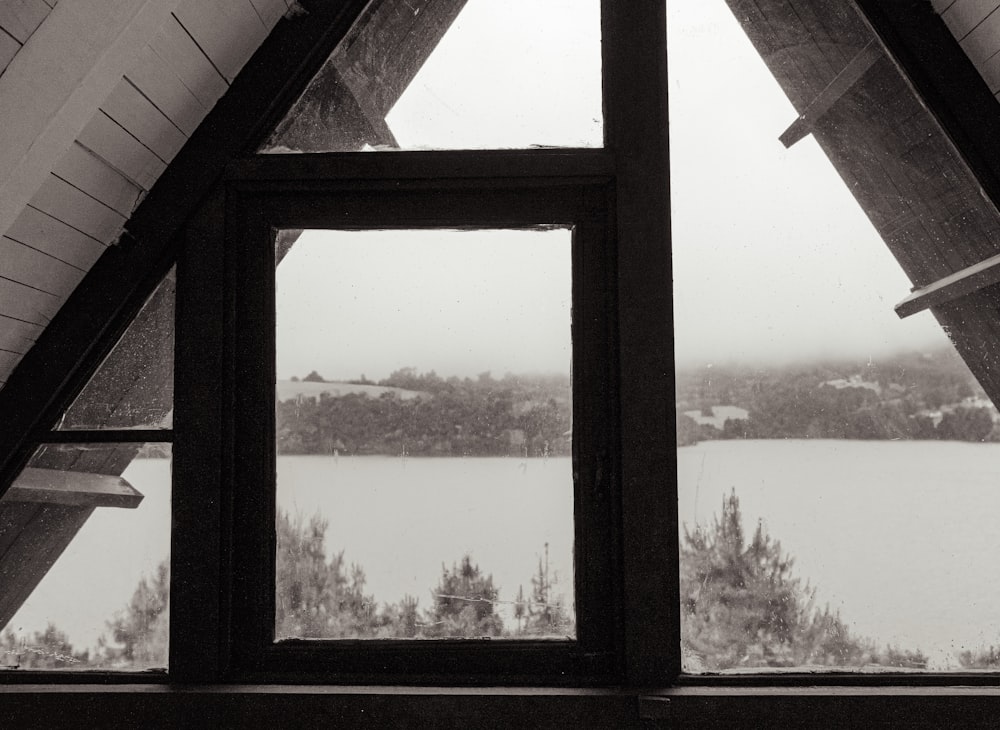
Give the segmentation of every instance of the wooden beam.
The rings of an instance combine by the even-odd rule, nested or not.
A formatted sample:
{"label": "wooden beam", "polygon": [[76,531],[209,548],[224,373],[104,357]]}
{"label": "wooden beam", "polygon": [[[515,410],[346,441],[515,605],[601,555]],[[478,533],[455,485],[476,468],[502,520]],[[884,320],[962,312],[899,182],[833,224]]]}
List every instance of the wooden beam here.
{"label": "wooden beam", "polygon": [[145,497],[128,482],[120,477],[55,469],[29,467],[24,469],[3,498],[3,502],[24,502],[97,507],[114,507],[132,509],[137,507]]}
{"label": "wooden beam", "polygon": [[[35,438],[46,432],[81,389],[173,262],[180,228],[208,194],[232,159],[257,147],[287,111],[363,9],[367,0],[301,1],[308,13],[279,22],[274,31],[237,77],[229,93],[219,101],[130,218],[122,243],[108,248],[9,376],[0,392],[0,411],[4,417],[4,428],[0,430],[0,495],[30,458]],[[120,5],[127,0],[82,0],[56,6]],[[56,11],[35,35],[41,34],[56,15]],[[152,5],[173,6],[173,2],[148,1]],[[0,183],[0,206],[7,205]],[[7,172],[0,165],[0,182]]]}
{"label": "wooden beam", "polygon": [[903,318],[937,305],[949,302],[986,287],[1000,282],[1000,254],[998,254],[916,290],[894,307],[898,317]]}
{"label": "wooden beam", "polygon": [[814,123],[825,115],[840,98],[844,96],[883,54],[877,41],[872,41],[853,58],[823,91],[815,98],[795,121],[779,138],[787,149],[810,133]]}
{"label": "wooden beam", "polygon": [[11,62],[0,78],[0,233],[4,233],[29,201],[140,52],[177,5],[177,0],[77,0],[58,4]]}

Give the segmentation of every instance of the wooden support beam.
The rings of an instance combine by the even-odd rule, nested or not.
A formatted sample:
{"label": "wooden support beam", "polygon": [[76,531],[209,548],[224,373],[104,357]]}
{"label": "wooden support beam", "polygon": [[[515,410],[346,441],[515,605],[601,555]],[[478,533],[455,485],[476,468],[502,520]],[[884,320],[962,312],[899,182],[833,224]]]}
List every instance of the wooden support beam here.
{"label": "wooden support beam", "polygon": [[949,302],[994,284],[1000,283],[1000,253],[916,290],[894,307],[898,317],[904,318],[928,308]]}
{"label": "wooden support beam", "polygon": [[876,41],[872,41],[859,52],[830,83],[808,106],[784,133],[779,138],[787,149],[810,133],[813,125],[829,111],[838,100],[846,94],[883,54],[880,46]]}
{"label": "wooden support beam", "polygon": [[24,469],[2,499],[2,503],[13,502],[23,502],[94,507],[114,507],[132,509],[137,507],[145,497],[126,480],[116,476],[55,469],[29,467]]}

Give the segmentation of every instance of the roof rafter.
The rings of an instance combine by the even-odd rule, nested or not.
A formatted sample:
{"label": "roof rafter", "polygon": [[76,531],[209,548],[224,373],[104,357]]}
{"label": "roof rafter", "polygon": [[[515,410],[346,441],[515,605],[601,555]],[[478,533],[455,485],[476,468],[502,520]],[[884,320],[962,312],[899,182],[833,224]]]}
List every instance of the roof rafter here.
{"label": "roof rafter", "polygon": [[281,20],[234,81],[228,93],[215,106],[131,217],[121,242],[104,253],[11,374],[0,394],[0,415],[5,423],[0,435],[0,497],[29,458],[33,440],[54,421],[93,372],[172,263],[181,229],[218,182],[229,160],[255,149],[291,106],[365,7],[368,0],[301,0],[306,13]]}

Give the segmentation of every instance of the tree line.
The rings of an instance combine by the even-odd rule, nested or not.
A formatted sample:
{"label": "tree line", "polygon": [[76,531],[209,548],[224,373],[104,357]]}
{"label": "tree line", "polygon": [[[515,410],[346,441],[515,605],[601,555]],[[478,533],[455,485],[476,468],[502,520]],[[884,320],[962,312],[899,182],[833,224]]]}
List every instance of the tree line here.
{"label": "tree line", "polygon": [[[957,354],[942,351],[937,353],[900,355],[878,364],[842,363],[800,365],[766,369],[731,366],[677,373],[677,437],[679,446],[710,439],[774,439],[778,438],[863,439],[898,439],[982,441],[1000,440],[1000,429],[995,428],[990,409],[962,403],[984,394]],[[734,405],[748,410],[747,419],[728,419],[721,430],[698,423],[683,412],[697,410],[708,416],[715,405]],[[845,386],[845,379],[853,376],[855,383]]]}
{"label": "tree line", "polygon": [[[550,574],[545,561],[541,556],[527,595],[522,584],[514,597],[504,601],[490,574],[482,570],[467,553],[449,566],[443,564],[440,578],[424,609],[418,597],[404,596],[398,603],[380,603],[367,591],[364,567],[346,562],[342,550],[328,558],[326,544],[328,522],[317,514],[306,521],[279,510],[276,522],[276,595],[275,636],[277,640],[294,638],[313,639],[358,638],[384,639],[503,638],[567,638],[575,635],[575,617],[559,587],[557,576]],[[93,649],[75,649],[66,633],[51,623],[43,630],[19,636],[10,626],[0,636],[0,668],[133,670],[167,666],[169,627],[169,560],[162,561],[152,577],[141,577],[128,604],[105,624],[107,630]],[[505,612],[499,608],[506,603],[512,608]]]}
{"label": "tree line", "polygon": [[[570,383],[568,376],[542,376],[508,375],[496,380],[488,371],[475,378],[440,378],[435,372],[421,373],[407,367],[376,383],[363,379],[349,382],[400,388],[421,393],[415,398],[404,399],[389,391],[376,398],[360,392],[335,397],[325,393],[317,397],[300,396],[276,403],[276,432],[278,454],[360,454],[434,456],[522,456],[569,455],[571,447]],[[314,370],[302,380],[324,382]]]}

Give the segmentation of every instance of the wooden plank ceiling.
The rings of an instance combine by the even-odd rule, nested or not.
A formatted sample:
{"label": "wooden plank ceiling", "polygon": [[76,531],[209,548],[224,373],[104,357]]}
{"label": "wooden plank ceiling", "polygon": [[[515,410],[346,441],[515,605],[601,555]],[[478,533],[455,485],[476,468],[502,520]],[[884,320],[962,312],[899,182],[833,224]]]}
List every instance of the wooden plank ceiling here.
{"label": "wooden plank ceiling", "polygon": [[[47,167],[35,173],[40,184],[27,192],[24,205],[0,221],[0,386],[105,248],[115,243],[128,217],[279,20],[288,11],[293,0],[181,0],[135,48],[115,59],[120,65],[104,93],[78,94],[65,103],[59,114],[80,119],[79,130],[67,136]],[[5,0],[0,3],[0,95],[36,74],[40,80],[53,71],[44,62],[58,52],[59,29],[73,27],[74,1],[57,4],[55,0]],[[0,143],[13,136],[5,132],[17,112],[16,105],[0,103]],[[106,53],[97,55],[96,67],[112,63]],[[39,129],[37,142],[50,144]],[[137,23],[148,17],[136,12]]]}

